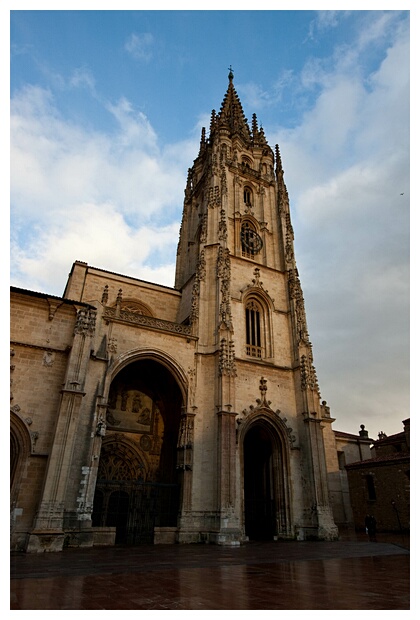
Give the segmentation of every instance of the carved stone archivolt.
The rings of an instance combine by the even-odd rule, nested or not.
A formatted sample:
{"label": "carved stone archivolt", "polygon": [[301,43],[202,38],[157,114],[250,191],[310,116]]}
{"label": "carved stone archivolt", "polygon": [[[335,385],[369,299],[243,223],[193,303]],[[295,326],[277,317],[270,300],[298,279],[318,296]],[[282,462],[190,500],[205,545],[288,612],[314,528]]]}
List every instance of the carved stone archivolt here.
{"label": "carved stone archivolt", "polygon": [[267,380],[263,377],[261,377],[259,386],[261,397],[256,399],[257,406],[251,404],[249,407],[243,410],[241,415],[238,416],[236,420],[237,426],[237,431],[239,431],[241,425],[250,420],[256,420],[260,417],[267,417],[272,419],[280,428],[283,434],[287,439],[291,448],[295,450],[298,446],[296,444],[296,437],[293,433],[293,429],[288,424],[287,418],[282,416],[280,409],[274,410],[270,407],[271,401],[266,399],[267,391]]}
{"label": "carved stone archivolt", "polygon": [[252,279],[252,283],[241,289],[241,293],[250,292],[252,289],[256,292],[261,292],[265,294],[263,295],[269,299],[274,306],[274,298],[271,297],[267,289],[265,289],[263,283],[260,279],[260,269],[255,267],[254,272],[254,278]]}
{"label": "carved stone archivolt", "polygon": [[103,443],[101,457],[98,469],[98,479],[110,481],[114,480],[119,481],[136,481],[140,480],[144,481],[149,480],[146,464],[141,458],[135,446],[131,446],[127,440],[122,441],[118,435],[114,434],[108,438],[106,442]]}

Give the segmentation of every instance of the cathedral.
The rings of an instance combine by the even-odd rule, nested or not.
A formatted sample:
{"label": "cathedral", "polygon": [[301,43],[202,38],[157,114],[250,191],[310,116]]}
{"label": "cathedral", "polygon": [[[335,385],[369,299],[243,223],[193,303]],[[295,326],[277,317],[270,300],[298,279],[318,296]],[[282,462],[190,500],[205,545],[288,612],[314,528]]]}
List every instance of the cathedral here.
{"label": "cathedral", "polygon": [[332,417],[318,386],[299,275],[294,254],[294,236],[279,147],[272,150],[254,113],[249,125],[229,71],[227,90],[218,113],[212,112],[208,134],[203,128],[197,156],[187,174],[173,288],[110,272],[79,261],[74,262],[62,297],[11,287],[11,548],[33,553],[99,545],[194,543],[237,545],[254,540],[332,540],[338,537],[337,523],[345,519]]}

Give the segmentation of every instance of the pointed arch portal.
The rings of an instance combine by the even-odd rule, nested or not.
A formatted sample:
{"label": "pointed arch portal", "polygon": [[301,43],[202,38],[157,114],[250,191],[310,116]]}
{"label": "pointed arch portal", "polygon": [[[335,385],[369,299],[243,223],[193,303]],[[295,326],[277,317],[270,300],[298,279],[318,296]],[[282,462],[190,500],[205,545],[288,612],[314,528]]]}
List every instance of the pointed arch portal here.
{"label": "pointed arch portal", "polygon": [[278,535],[287,537],[289,530],[289,505],[287,480],[288,478],[283,443],[277,430],[264,419],[254,420],[246,432],[243,442],[244,512],[245,535],[251,540],[271,540]]}
{"label": "pointed arch portal", "polygon": [[107,432],[103,442],[99,464],[91,524],[95,527],[116,527],[116,544],[130,544],[153,543],[154,527],[176,527],[179,508],[180,486],[181,481],[176,467],[177,443],[183,399],[180,388],[171,372],[162,364],[152,359],[140,359],[125,366],[114,378],[110,387],[107,412]]}

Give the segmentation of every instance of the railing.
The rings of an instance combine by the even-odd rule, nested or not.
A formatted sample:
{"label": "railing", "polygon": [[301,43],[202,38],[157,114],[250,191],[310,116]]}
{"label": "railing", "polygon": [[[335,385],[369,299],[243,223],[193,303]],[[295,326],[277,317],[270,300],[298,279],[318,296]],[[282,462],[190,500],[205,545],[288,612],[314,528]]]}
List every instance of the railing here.
{"label": "railing", "polygon": [[121,321],[161,330],[186,336],[191,336],[192,332],[191,326],[160,319],[125,310],[121,310],[118,313],[116,308],[106,307],[103,316],[105,320]]}
{"label": "railing", "polygon": [[252,345],[246,345],[246,354],[249,356],[259,358],[261,359],[263,356],[263,348],[258,346]]}

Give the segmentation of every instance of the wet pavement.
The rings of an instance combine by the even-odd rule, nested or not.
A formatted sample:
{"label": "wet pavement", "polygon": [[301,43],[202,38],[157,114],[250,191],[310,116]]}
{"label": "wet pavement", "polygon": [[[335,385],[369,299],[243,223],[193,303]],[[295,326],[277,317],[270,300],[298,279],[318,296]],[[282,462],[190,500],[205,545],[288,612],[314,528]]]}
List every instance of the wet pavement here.
{"label": "wet pavement", "polygon": [[410,610],[410,565],[409,538],[401,536],[378,535],[378,542],[369,542],[365,536],[348,533],[335,542],[253,542],[237,547],[224,547],[209,545],[167,545],[81,549],[67,549],[60,553],[30,554],[11,554],[11,582],[10,610],[270,610],[383,609]]}

